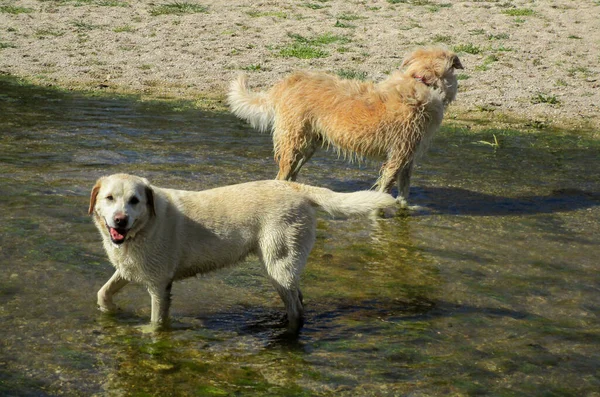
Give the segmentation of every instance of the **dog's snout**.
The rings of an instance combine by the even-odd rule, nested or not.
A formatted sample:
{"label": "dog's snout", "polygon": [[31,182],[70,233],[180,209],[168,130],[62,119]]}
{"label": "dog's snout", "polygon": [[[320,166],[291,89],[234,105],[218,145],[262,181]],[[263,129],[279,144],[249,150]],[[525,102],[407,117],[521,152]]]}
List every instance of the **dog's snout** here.
{"label": "dog's snout", "polygon": [[114,222],[117,227],[124,227],[127,225],[128,221],[128,216],[124,214],[118,214],[114,216]]}

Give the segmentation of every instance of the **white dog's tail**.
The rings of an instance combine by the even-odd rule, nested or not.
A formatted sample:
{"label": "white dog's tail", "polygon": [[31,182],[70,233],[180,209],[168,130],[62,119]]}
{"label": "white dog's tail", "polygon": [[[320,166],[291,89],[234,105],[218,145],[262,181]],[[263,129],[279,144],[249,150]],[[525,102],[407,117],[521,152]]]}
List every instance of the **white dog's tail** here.
{"label": "white dog's tail", "polygon": [[246,81],[246,76],[240,74],[237,79],[232,81],[230,85],[230,89],[228,95],[228,100],[232,113],[238,117],[247,121],[253,127],[261,132],[265,132],[269,131],[274,121],[275,114],[274,109],[269,100],[267,92],[252,92],[248,89]]}
{"label": "white dog's tail", "polygon": [[382,209],[394,206],[396,201],[391,194],[374,191],[362,191],[347,193],[338,193],[325,188],[296,184],[301,192],[322,209],[334,216],[341,216],[364,215],[369,214],[376,210]]}

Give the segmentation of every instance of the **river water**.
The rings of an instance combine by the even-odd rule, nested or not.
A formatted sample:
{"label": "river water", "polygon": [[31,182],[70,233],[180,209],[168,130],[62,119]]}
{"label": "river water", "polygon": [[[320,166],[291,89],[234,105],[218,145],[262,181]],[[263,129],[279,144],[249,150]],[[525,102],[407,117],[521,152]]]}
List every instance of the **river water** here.
{"label": "river water", "polygon": [[[229,114],[202,112],[180,104],[151,103],[54,91],[5,79],[0,84],[0,394],[14,396],[93,395],[287,396],[566,395],[597,395],[600,388],[600,144],[590,131],[571,132],[543,129],[493,129],[444,126],[413,178],[410,203],[421,206],[409,215],[383,220],[355,219],[340,220],[321,214],[316,243],[301,281],[308,318],[297,341],[280,339],[282,305],[254,258],[237,267],[176,283],[173,288],[173,330],[160,333],[147,332],[150,304],[148,293],[139,285],[128,285],[115,299],[121,310],[114,316],[105,316],[95,308],[96,293],[113,272],[87,210],[90,191],[97,177],[121,171],[145,176],[157,186],[194,190],[275,177],[270,137],[255,131]],[[298,181],[342,191],[368,189],[376,179],[378,164],[349,164],[322,149],[303,170]]]}

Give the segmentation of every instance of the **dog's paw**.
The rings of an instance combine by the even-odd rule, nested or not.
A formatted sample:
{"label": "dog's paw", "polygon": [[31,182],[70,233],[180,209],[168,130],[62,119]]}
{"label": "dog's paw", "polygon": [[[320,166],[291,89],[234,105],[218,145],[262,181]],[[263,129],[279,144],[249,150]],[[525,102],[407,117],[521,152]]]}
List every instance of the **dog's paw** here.
{"label": "dog's paw", "polygon": [[107,313],[110,314],[114,313],[118,311],[118,307],[113,303],[104,303],[102,304],[98,303],[97,306],[99,310],[103,313]]}
{"label": "dog's paw", "polygon": [[403,197],[399,196],[398,196],[396,200],[397,203],[401,209],[409,209],[408,201]]}

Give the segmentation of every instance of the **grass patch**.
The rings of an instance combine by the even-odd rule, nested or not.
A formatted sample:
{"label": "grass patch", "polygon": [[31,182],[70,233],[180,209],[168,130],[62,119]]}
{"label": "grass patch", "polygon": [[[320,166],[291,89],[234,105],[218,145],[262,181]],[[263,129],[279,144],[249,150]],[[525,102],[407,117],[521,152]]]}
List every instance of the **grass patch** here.
{"label": "grass patch", "polygon": [[441,3],[439,4],[433,4],[427,7],[427,9],[431,12],[436,12],[443,8],[448,8],[452,7],[452,4],[450,3]]}
{"label": "grass patch", "polygon": [[249,65],[241,68],[242,70],[249,71],[258,71],[263,70],[263,68],[260,64],[256,64],[254,65]]}
{"label": "grass patch", "polygon": [[264,17],[274,17],[283,19],[287,19],[288,17],[289,16],[285,13],[280,11],[259,11],[254,10],[246,12],[246,14],[253,18]]}
{"label": "grass patch", "polygon": [[0,49],[12,48],[16,48],[15,44],[9,43],[0,42]]}
{"label": "grass patch", "polygon": [[558,79],[555,83],[555,85],[560,87],[564,87],[568,86],[567,82],[566,81],[562,79]]}
{"label": "grass patch", "polygon": [[520,17],[523,16],[530,16],[535,15],[535,11],[531,9],[527,8],[516,8],[512,9],[502,10],[501,13],[510,16]]}
{"label": "grass patch", "polygon": [[115,27],[112,31],[118,33],[123,32],[135,32],[136,30],[136,29],[129,25],[125,25],[123,26]]}
{"label": "grass patch", "polygon": [[313,10],[317,10],[329,7],[330,6],[322,4],[314,3],[303,3],[302,6]]}
{"label": "grass patch", "polygon": [[470,43],[468,44],[463,44],[455,46],[454,46],[453,50],[456,52],[463,52],[469,54],[476,55],[482,53],[482,49],[479,47]]}
{"label": "grass patch", "polygon": [[483,62],[482,65],[477,66],[475,69],[479,71],[484,71],[488,70],[490,65],[493,63],[498,61],[499,60],[497,56],[492,54],[486,57]]}
{"label": "grass patch", "polygon": [[182,2],[173,2],[175,3],[164,4],[153,7],[150,11],[150,15],[154,16],[165,15],[181,15],[197,13],[208,13],[208,7],[201,5],[192,3]]}
{"label": "grass patch", "polygon": [[429,0],[386,0],[391,4],[407,4],[419,6],[425,6],[436,5],[435,3]]}
{"label": "grass patch", "polygon": [[15,15],[25,13],[29,13],[33,12],[33,9],[22,7],[16,6],[6,5],[4,6],[0,6],[0,13],[12,14]]}
{"label": "grass patch", "polygon": [[337,17],[336,17],[338,20],[351,21],[363,19],[365,19],[367,18],[356,14],[350,13],[344,13],[337,15]]}
{"label": "grass patch", "polygon": [[458,74],[456,76],[457,81],[458,80],[466,80],[470,78],[470,76],[466,74],[462,73]]}
{"label": "grass patch", "polygon": [[294,43],[280,49],[279,56],[287,58],[293,57],[295,58],[304,59],[323,58],[329,56],[329,53],[321,49],[308,44],[302,43]]}
{"label": "grass patch", "polygon": [[354,70],[352,69],[342,69],[336,72],[336,74],[340,77],[344,79],[360,80],[362,81],[366,80],[367,76],[367,72]]}
{"label": "grass patch", "polygon": [[96,25],[92,24],[82,21],[76,21],[72,22],[72,24],[76,29],[76,30],[80,32],[83,31],[88,31],[96,29],[100,27],[100,25]]}
{"label": "grass patch", "polygon": [[541,93],[538,94],[532,98],[531,102],[534,104],[539,104],[541,103],[553,105],[559,105],[560,101],[553,95],[548,95]]}
{"label": "grass patch", "polygon": [[288,37],[292,38],[297,44],[301,44],[311,46],[320,46],[334,43],[343,44],[347,44],[351,40],[343,36],[335,35],[331,33],[326,33],[322,35],[311,38],[307,38],[299,34],[292,33],[288,33]]}
{"label": "grass patch", "polygon": [[586,67],[582,66],[576,66],[578,67],[573,67],[568,69],[568,76],[570,77],[574,77],[579,74],[583,76],[585,78],[590,77],[594,74]]}
{"label": "grass patch", "polygon": [[472,35],[481,35],[485,34],[485,30],[483,29],[472,29],[474,30],[469,30],[469,34]]}
{"label": "grass patch", "polygon": [[432,39],[434,43],[438,43],[449,44],[452,42],[452,37],[449,35],[436,34]]}
{"label": "grass patch", "polygon": [[341,22],[338,20],[336,20],[336,22],[334,25],[334,27],[341,28],[355,28],[356,26],[354,25],[342,22]]}
{"label": "grass patch", "polygon": [[34,34],[36,38],[40,38],[40,39],[48,37],[60,37],[64,35],[64,32],[49,28],[42,28],[44,29],[40,29],[36,30]]}
{"label": "grass patch", "polygon": [[509,34],[505,33],[501,33],[497,34],[489,34],[486,36],[488,40],[492,41],[493,40],[504,40],[509,38]]}

